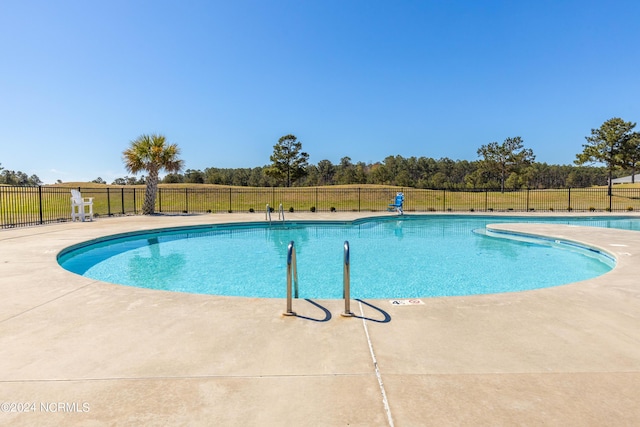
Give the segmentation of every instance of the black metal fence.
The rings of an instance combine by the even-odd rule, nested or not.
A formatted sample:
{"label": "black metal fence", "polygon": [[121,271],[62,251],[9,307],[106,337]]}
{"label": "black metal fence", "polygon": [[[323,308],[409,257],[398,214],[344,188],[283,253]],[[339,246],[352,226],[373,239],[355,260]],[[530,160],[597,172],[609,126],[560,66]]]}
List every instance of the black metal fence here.
{"label": "black metal fence", "polygon": [[[405,194],[405,212],[448,212],[475,211],[479,212],[576,211],[640,211],[640,188],[614,188],[611,194],[604,188],[586,188],[568,189],[501,191],[489,190],[459,191],[439,189],[344,187],[247,188],[239,187],[201,187],[159,187],[157,196],[156,213],[167,213],[264,212],[267,204],[276,208],[281,204],[286,211],[326,212],[333,211],[375,212],[387,210],[389,204],[393,202],[396,192],[401,191]],[[0,226],[5,228],[71,221],[70,188],[55,186],[21,187],[14,186],[0,186]],[[133,215],[141,213],[145,187],[125,187],[79,187],[82,197],[93,197],[93,209],[96,216]]]}

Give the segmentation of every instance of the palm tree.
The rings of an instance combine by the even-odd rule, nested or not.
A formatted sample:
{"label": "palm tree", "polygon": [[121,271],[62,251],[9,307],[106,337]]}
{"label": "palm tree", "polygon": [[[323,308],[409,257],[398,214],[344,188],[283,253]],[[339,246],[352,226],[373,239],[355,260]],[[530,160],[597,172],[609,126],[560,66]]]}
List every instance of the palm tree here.
{"label": "palm tree", "polygon": [[157,134],[147,135],[145,134],[132,141],[129,148],[123,152],[123,159],[127,170],[132,173],[136,174],[141,171],[147,171],[145,198],[142,211],[144,215],[154,214],[159,172],[164,169],[169,172],[179,172],[183,166],[183,161],[178,158],[180,150],[176,144],[171,144],[167,145],[165,136]]}

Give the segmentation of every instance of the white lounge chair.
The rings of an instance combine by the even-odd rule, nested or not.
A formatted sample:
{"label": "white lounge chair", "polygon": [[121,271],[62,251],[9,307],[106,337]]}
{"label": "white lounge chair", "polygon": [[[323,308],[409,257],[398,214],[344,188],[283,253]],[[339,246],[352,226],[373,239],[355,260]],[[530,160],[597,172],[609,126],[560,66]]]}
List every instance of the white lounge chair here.
{"label": "white lounge chair", "polygon": [[[87,216],[91,222],[93,219],[93,197],[83,198],[79,190],[71,190],[71,215],[72,221],[78,220],[85,221]],[[88,206],[88,212],[85,210]]]}

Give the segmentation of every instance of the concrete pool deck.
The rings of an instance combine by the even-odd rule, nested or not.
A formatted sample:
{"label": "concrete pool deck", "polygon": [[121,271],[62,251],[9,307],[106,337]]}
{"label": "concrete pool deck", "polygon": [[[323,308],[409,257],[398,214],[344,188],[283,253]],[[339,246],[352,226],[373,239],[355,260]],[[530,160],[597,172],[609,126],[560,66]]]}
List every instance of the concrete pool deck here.
{"label": "concrete pool deck", "polygon": [[[105,218],[93,222],[56,224],[0,231],[0,425],[69,426],[135,425],[270,426],[516,426],[640,426],[640,236],[639,232],[548,224],[501,224],[497,228],[582,242],[601,248],[619,258],[615,270],[595,279],[557,287],[517,293],[464,297],[422,298],[423,305],[394,305],[388,300],[351,301],[354,318],[342,317],[343,300],[293,300],[298,317],[284,317],[285,300],[211,296],[149,290],[103,283],[67,272],[58,266],[55,255],[66,246],[105,235],[160,227],[263,220],[265,216],[257,213]],[[335,213],[297,214],[287,214],[288,219],[352,219],[376,214]]]}

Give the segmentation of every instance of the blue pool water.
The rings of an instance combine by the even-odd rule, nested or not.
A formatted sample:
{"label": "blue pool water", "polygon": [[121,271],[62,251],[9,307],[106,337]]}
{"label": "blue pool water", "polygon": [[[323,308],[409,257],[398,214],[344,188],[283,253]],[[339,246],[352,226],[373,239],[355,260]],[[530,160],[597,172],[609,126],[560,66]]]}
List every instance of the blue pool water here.
{"label": "blue pool water", "polygon": [[487,223],[515,222],[547,222],[640,230],[640,222],[636,219],[620,217],[596,218],[544,218],[430,215],[407,215],[400,217],[376,217],[350,222],[307,222],[228,224],[156,230],[149,232],[112,236],[69,248],[60,254],[58,260],[63,268],[84,276],[107,282],[156,289],[217,295],[285,298],[287,246],[291,240],[296,244],[300,298],[342,298],[343,243],[349,241],[351,256],[351,297],[356,298],[408,298],[512,292],[560,285],[591,278],[609,272],[615,262],[597,251],[569,247],[542,240],[535,243],[500,239],[473,232],[484,229]]}

